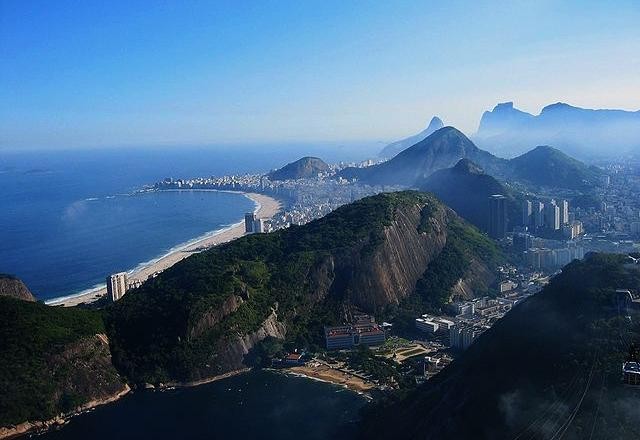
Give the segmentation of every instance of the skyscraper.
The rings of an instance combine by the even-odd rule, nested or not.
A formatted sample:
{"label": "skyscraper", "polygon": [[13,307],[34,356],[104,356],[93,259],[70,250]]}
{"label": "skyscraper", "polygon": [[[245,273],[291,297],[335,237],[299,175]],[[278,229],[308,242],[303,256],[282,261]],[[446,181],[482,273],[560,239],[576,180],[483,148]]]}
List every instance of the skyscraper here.
{"label": "skyscraper", "polygon": [[248,233],[253,233],[254,231],[254,226],[257,219],[255,213],[246,213],[245,216],[245,232]]}
{"label": "skyscraper", "polygon": [[526,200],[523,202],[522,211],[522,225],[525,227],[530,227],[532,224],[532,217],[533,211],[532,204],[530,200]]}
{"label": "skyscraper", "polygon": [[492,238],[499,239],[506,238],[507,220],[506,197],[503,195],[497,194],[489,197],[489,234]]}
{"label": "skyscraper", "polygon": [[551,202],[545,205],[544,209],[545,227],[550,230],[560,230],[560,208],[552,198]]}
{"label": "skyscraper", "polygon": [[559,207],[560,207],[560,223],[564,225],[564,224],[568,224],[570,222],[569,217],[569,205],[567,200],[562,200]]}
{"label": "skyscraper", "polygon": [[126,293],[128,284],[127,283],[127,276],[126,272],[120,272],[108,276],[106,280],[108,297],[114,302],[118,300]]}
{"label": "skyscraper", "polygon": [[539,228],[543,226],[544,224],[544,207],[545,207],[544,203],[538,201],[538,202],[535,203],[533,212],[534,218],[534,226],[535,228]]}

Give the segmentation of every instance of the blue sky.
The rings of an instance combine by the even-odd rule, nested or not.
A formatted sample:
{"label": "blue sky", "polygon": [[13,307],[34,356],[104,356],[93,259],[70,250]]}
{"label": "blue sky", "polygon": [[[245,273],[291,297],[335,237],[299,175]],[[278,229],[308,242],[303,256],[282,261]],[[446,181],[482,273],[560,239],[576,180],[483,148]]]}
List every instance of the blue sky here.
{"label": "blue sky", "polygon": [[0,0],[0,148],[51,148],[129,145],[333,141],[367,140],[386,141],[412,134],[423,128],[434,113],[469,134],[475,132],[481,113],[501,101],[513,100],[519,108],[535,113],[548,103],[563,101],[586,107],[640,109],[640,3],[636,0],[612,2],[588,1],[436,2],[258,1],[52,1]]}

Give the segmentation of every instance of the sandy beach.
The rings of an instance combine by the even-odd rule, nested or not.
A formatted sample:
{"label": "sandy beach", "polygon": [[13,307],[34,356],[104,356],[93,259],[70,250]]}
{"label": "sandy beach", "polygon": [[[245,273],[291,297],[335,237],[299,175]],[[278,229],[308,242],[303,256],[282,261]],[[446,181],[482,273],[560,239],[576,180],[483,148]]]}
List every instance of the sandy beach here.
{"label": "sandy beach", "polygon": [[343,386],[351,390],[362,393],[369,391],[376,387],[374,383],[365,380],[361,378],[337,369],[332,368],[325,364],[313,361],[301,366],[290,367],[286,370],[292,373],[302,376]]}
{"label": "sandy beach", "polygon": [[[244,220],[240,220],[239,222],[224,230],[207,236],[159,259],[153,263],[128,273],[129,281],[138,280],[143,282],[148,278],[172,266],[190,255],[199,252],[213,246],[228,242],[245,235]],[[260,218],[272,218],[281,208],[280,201],[265,195],[254,193],[242,193],[247,197],[257,203],[256,215]],[[106,286],[99,289],[94,290],[81,295],[50,300],[46,302],[49,305],[62,305],[66,307],[74,306],[95,301],[107,294]]]}

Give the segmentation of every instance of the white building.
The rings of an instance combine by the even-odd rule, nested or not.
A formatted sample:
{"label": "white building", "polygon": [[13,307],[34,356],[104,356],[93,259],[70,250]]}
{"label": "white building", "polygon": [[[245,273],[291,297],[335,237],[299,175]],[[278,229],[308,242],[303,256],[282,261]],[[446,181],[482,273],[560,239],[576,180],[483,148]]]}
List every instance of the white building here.
{"label": "white building", "polygon": [[437,332],[439,328],[439,324],[430,319],[424,316],[415,320],[415,324],[416,328],[424,332],[432,334]]}
{"label": "white building", "polygon": [[107,287],[107,292],[110,299],[115,302],[121,298],[126,293],[128,286],[127,280],[127,276],[126,272],[119,272],[111,275],[107,277],[106,281]]}

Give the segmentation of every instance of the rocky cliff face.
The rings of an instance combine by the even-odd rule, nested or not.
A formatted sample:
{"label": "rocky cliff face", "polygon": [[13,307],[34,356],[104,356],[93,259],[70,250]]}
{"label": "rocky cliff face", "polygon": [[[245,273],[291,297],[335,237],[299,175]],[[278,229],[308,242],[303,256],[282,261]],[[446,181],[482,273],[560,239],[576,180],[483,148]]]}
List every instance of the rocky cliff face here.
{"label": "rocky cliff face", "polygon": [[243,335],[231,335],[221,340],[218,347],[216,360],[221,372],[225,372],[240,369],[246,366],[244,363],[245,357],[253,348],[258,343],[268,337],[279,339],[285,339],[286,335],[286,327],[284,323],[278,321],[277,311],[274,310],[255,332]]}
{"label": "rocky cliff face", "polygon": [[12,276],[0,274],[0,296],[7,296],[27,301],[37,301],[33,295],[24,283],[20,280]]}
{"label": "rocky cliff face", "polygon": [[423,274],[431,261],[435,259],[445,245],[447,236],[447,220],[454,215],[448,208],[440,206],[435,209],[429,221],[431,227],[429,232],[420,232],[419,227],[424,206],[416,204],[398,209],[391,224],[384,229],[384,239],[371,258],[356,258],[353,264],[351,276],[347,283],[348,301],[364,311],[375,313],[390,304],[397,304],[405,297],[412,293],[415,288],[416,282]]}

